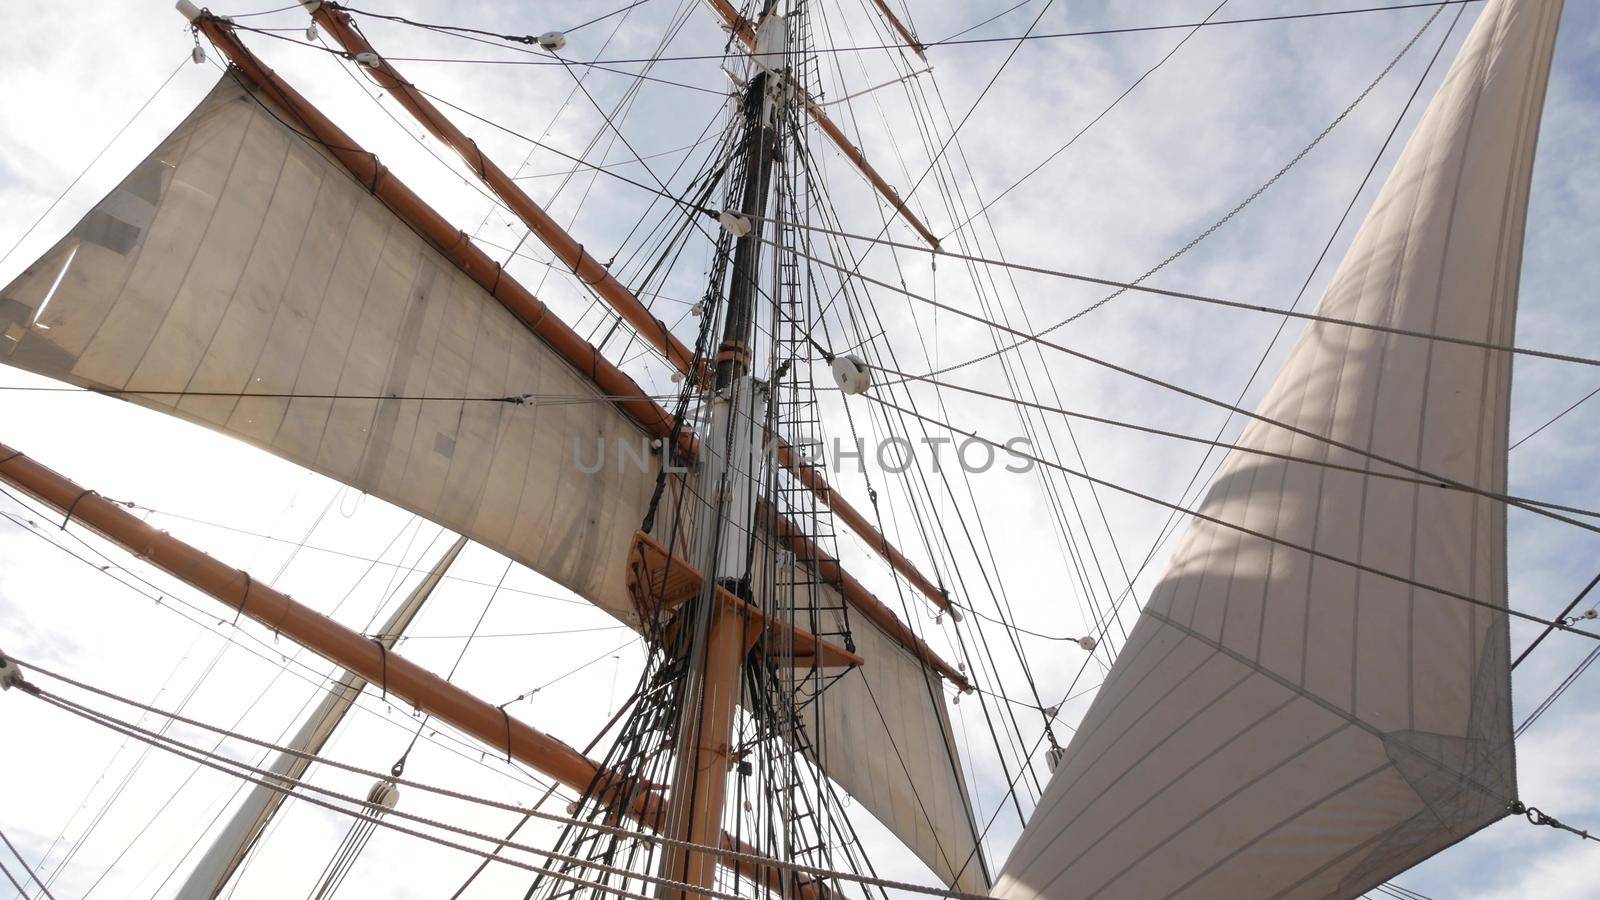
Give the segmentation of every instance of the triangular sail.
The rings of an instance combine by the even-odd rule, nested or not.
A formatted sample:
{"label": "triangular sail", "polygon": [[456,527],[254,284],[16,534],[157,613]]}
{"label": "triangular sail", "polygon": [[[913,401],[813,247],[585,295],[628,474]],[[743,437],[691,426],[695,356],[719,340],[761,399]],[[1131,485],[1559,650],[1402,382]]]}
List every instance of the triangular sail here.
{"label": "triangular sail", "polygon": [[[1310,458],[1365,468],[1383,465],[1256,420],[1243,433],[1241,445],[1286,453],[1281,459],[1237,452],[1227,459],[1201,509],[1209,516],[1284,541],[1279,544],[1197,520],[1182,541],[1002,873],[996,893],[1002,897],[1353,897],[1503,816],[1516,793],[1510,714],[1506,616],[1492,608],[1506,603],[1505,509],[1482,496],[1287,461]],[[1526,203],[1539,120],[1561,4],[1558,0],[1496,0],[1489,2],[1379,196],[1317,310],[1324,315],[1504,345],[1512,344]],[[1504,491],[1511,357],[1504,353],[1316,323],[1304,334],[1260,407],[1265,416],[1489,491]],[[1486,609],[1286,547],[1299,545],[1488,602]]]}
{"label": "triangular sail", "polygon": [[[419,514],[554,579],[629,624],[638,624],[627,586],[628,563],[656,478],[647,434],[588,379],[413,231],[325,152],[292,131],[270,99],[226,76],[192,114],[60,242],[0,293],[0,362],[90,388],[221,431]],[[981,866],[966,864],[975,842],[962,774],[928,742],[949,730],[941,696],[918,661],[862,615],[850,622],[858,646],[884,648],[866,662],[873,684],[896,699],[881,721],[853,673],[827,703],[828,718],[851,722],[849,740],[828,741],[819,751],[827,768],[942,878],[963,869],[962,884],[980,888]],[[526,394],[526,403],[492,402]]]}

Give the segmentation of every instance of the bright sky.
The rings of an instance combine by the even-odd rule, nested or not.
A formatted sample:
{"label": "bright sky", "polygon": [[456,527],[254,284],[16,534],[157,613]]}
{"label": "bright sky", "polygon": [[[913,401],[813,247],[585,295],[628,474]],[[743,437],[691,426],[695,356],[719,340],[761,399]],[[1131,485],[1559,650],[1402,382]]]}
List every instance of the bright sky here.
{"label": "bright sky", "polygon": [[[1410,10],[1201,29],[1108,115],[991,209],[977,252],[1115,279],[1132,279],[1187,243],[1277,171],[1345,108],[1433,12]],[[52,383],[0,366],[0,439],[104,494],[148,506],[152,522],[358,628],[403,593],[452,539],[433,525],[217,434],[107,398],[40,391]],[[215,66],[187,64],[193,40],[165,0],[99,4],[99,8],[12,3],[0,15],[0,254],[0,285],[41,254],[192,109],[219,77]],[[167,578],[107,548],[124,571],[99,572],[46,543],[87,551],[50,522],[0,497],[0,511],[38,524],[0,520],[0,649],[66,674],[270,740],[290,731],[330,668]],[[0,698],[0,827],[30,864],[58,874],[55,896],[170,896],[237,785],[11,693]],[[512,709],[522,719],[581,747],[630,691],[643,656],[631,633],[548,580],[475,546],[464,555],[399,651],[440,673],[450,671],[486,603],[483,625],[453,680],[495,703],[555,681]],[[940,136],[956,122],[967,212],[1008,189],[1093,119],[1188,33],[1178,30],[1032,41],[981,43],[933,48],[926,82]],[[1421,91],[1426,99],[1478,10],[1471,3],[1447,39],[1449,9],[1327,139],[1252,205],[1157,276],[1156,285],[1280,306],[1292,302],[1440,41],[1445,50]],[[1600,229],[1600,6],[1569,2],[1548,93],[1530,205],[1517,344],[1586,355],[1600,343],[1600,320],[1588,307],[1600,264],[1592,249]],[[713,58],[661,62],[622,117],[618,142],[564,68],[409,61],[401,68],[428,91],[567,152],[664,181],[723,105],[728,82]],[[1068,344],[1215,396],[1237,397],[1264,353],[1270,376],[1299,330],[1266,316],[1129,294],[1058,333]],[[330,55],[251,33],[249,46],[453,221],[492,249],[516,244],[523,231],[437,158],[392,100],[376,100]],[[1091,628],[1076,577],[1050,523],[1039,477],[989,473],[951,504],[983,527],[1018,623],[1042,634],[1078,636]],[[1432,897],[1595,897],[1596,845],[1510,818],[1396,880]],[[607,177],[563,179],[564,159],[458,115],[456,120],[602,259],[646,213],[651,196]],[[1600,825],[1600,784],[1590,743],[1600,724],[1581,681],[1517,745],[1523,799],[1583,828]],[[1554,614],[1594,575],[1595,537],[1512,511],[1510,603],[1542,617]],[[699,0],[652,0],[571,33],[569,59],[646,57],[673,27],[666,56],[719,54],[723,36]],[[1580,407],[1511,454],[1511,492],[1592,508],[1600,480],[1588,450],[1600,436],[1600,403]],[[1029,357],[1071,407],[1207,436],[1223,425],[1219,413],[1070,361]],[[279,897],[307,893],[348,825],[335,814],[291,803],[232,896]],[[1099,476],[1176,501],[1202,458],[1195,447],[1085,424],[1076,428],[1085,466]],[[400,835],[380,831],[350,877],[355,896],[448,897],[476,860]],[[917,185],[930,153],[898,85],[829,109],[897,188]],[[882,291],[872,298],[904,368],[920,372],[994,349],[989,332]],[[423,730],[408,776],[518,803],[537,799],[536,779],[446,731]],[[398,0],[373,7],[417,19],[519,34],[569,27],[625,4]],[[409,741],[416,719],[369,693],[324,752],[358,766],[386,770]],[[1600,379],[1571,365],[1518,359],[1511,429],[1514,441],[1587,394]],[[1058,32],[1201,20],[1216,0],[1120,4],[1054,0],[1036,30]],[[863,271],[966,309],[981,308],[969,270],[949,261],[933,272],[925,254],[876,249]],[[1086,529],[1096,554],[1137,564],[1167,523],[1167,511],[1105,492],[1106,521]],[[1021,273],[1004,285],[1005,312],[1023,328],[1051,325],[1103,295],[1085,285]],[[367,34],[392,57],[518,60],[518,54],[369,20]],[[1518,722],[1589,652],[1581,640],[1554,636],[1515,675]],[[884,219],[869,186],[820,141],[812,143],[847,231],[877,233]],[[981,822],[997,811],[1005,787],[975,703],[951,708],[969,760]],[[604,325],[568,275],[520,257],[510,269],[583,333]],[[1020,637],[1047,703],[1063,695],[1085,660],[1074,644]],[[821,73],[835,98],[895,77],[883,51],[824,56]],[[958,33],[1012,3],[916,2],[913,27],[926,40]],[[866,2],[825,0],[818,46],[881,44]],[[692,342],[686,303],[703,291],[704,252],[676,266],[657,309]],[[942,416],[990,436],[1017,433],[1010,406],[954,394]],[[498,834],[514,819],[408,792],[404,808]],[[926,561],[897,482],[875,470],[891,534],[915,559]],[[930,876],[863,813],[854,816],[885,875]],[[1370,6],[1357,0],[1228,0],[1218,18]],[[663,368],[620,339],[605,345],[653,394],[672,391]],[[943,236],[963,221],[931,181],[912,193],[912,206]],[[849,540],[840,555],[881,597],[895,594],[883,565]],[[1033,0],[964,37],[1019,35],[1045,5]],[[596,103],[610,110],[635,80],[598,70],[584,83]],[[997,871],[1019,827],[1015,814],[1001,811],[985,845]],[[52,210],[52,203],[176,67],[176,77]],[[301,40],[306,15],[291,9],[241,21]],[[1310,280],[1305,303],[1315,300],[1359,220],[1349,221]],[[527,874],[502,867],[482,878],[473,897],[523,889]],[[952,380],[1005,392],[999,368],[980,364]],[[313,782],[361,794],[367,780],[316,767]],[[849,471],[833,481],[863,507],[867,483]],[[1397,138],[1355,209],[1363,211],[1401,144]],[[1016,664],[1001,660],[998,683],[1022,696]],[[827,427],[847,432],[837,398],[827,399]],[[1134,593],[1141,601],[1161,568],[1159,551]],[[948,644],[929,612],[920,624],[940,650]],[[1069,726],[1084,712],[1088,694],[1062,713]],[[1420,101],[1399,125],[1403,140],[1423,107]],[[893,223],[888,237],[914,244],[914,233]],[[937,518],[953,531],[956,508],[939,508]],[[1097,656],[1079,688],[1104,674]],[[1532,632],[1513,625],[1514,650]]]}

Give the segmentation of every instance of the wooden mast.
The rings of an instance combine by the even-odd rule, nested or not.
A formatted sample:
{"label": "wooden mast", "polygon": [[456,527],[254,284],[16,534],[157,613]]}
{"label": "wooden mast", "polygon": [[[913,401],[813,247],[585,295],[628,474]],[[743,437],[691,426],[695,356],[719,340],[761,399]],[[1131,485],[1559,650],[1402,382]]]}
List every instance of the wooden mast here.
{"label": "wooden mast", "polygon": [[[744,662],[749,649],[747,622],[736,605],[719,601],[719,587],[750,603],[753,599],[744,544],[754,520],[754,472],[740,469],[751,460],[750,441],[765,419],[765,387],[750,375],[763,235],[774,167],[782,153],[771,81],[779,76],[760,68],[747,83],[741,109],[746,126],[743,144],[743,181],[740,211],[748,225],[735,238],[721,342],[716,356],[708,450],[702,456],[698,493],[711,499],[697,518],[694,550],[704,560],[705,584],[689,613],[684,682],[680,700],[667,835],[701,845],[708,835],[720,835],[731,760],[734,717],[744,683]],[[669,848],[661,863],[660,876],[704,888],[715,886],[715,862],[703,852]],[[787,22],[777,17],[762,28],[756,45],[787,51]],[[689,900],[683,891],[665,891],[662,900]],[[777,0],[765,0],[764,9],[770,14]]]}
{"label": "wooden mast", "polygon": [[[621,284],[515,182],[411,82],[378,53],[358,29],[350,15],[333,4],[302,1],[325,32],[350,54],[372,54],[369,72],[431,134],[456,151],[482,182],[516,214],[526,227],[669,360],[674,367],[696,383],[702,383],[708,373],[692,371],[693,353],[625,286]],[[820,468],[806,462],[783,438],[774,435],[778,461],[909,582],[941,609],[950,610],[949,598],[840,493],[832,488]],[[900,202],[831,121],[817,109],[811,110],[820,127],[883,189],[889,190],[892,203]],[[912,224],[937,247],[920,222],[911,217]]]}

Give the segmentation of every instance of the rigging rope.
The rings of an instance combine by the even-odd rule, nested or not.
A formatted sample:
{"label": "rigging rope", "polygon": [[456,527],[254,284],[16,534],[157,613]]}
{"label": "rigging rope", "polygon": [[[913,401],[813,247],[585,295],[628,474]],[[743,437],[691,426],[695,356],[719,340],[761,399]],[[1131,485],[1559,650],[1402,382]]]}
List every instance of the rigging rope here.
{"label": "rigging rope", "polygon": [[[1427,0],[1419,2],[1237,18],[1204,22],[1184,22],[1154,25],[1113,27],[1073,31],[962,39],[950,38],[925,44],[923,48],[1021,42],[1144,33],[1190,29],[1200,25],[1211,27],[1339,17],[1359,14],[1427,9],[1472,4],[1483,0]],[[435,57],[388,57],[393,61],[493,65],[561,65],[553,59],[470,59]],[[885,42],[880,44],[814,48],[812,52],[818,54],[838,54],[891,50],[914,49],[907,43]],[[740,60],[750,57],[750,53],[741,51],[718,54],[697,54],[656,57],[653,61],[668,62]],[[652,61],[652,58],[617,58],[578,64],[598,66],[633,64]],[[506,45],[504,49],[516,50],[531,55],[544,55],[524,48]],[[995,16],[967,29],[972,30],[999,17]],[[1019,4],[998,15],[1005,15],[1023,4]],[[465,39],[474,39],[467,35],[456,34]],[[344,7],[349,12],[359,11]]]}
{"label": "rigging rope", "polygon": [[[1600,635],[1483,600],[1340,557],[1334,554],[1246,527],[1106,480],[1007,447],[1003,444],[981,436],[972,430],[964,429],[908,409],[893,407],[907,414],[920,418],[949,430],[1039,464],[1061,469],[1068,474],[1099,483],[1119,492],[1154,503],[1221,527],[1350,567],[1360,571],[1467,603],[1599,641]],[[895,405],[873,396],[875,402],[888,406]]]}
{"label": "rigging rope", "polygon": [[[0,839],[16,858],[25,876],[24,883],[31,879],[38,884],[44,897],[53,900],[54,898],[45,882],[39,879],[34,870],[30,868],[26,860],[2,830],[0,830]],[[18,887],[19,893],[25,889],[11,878],[10,872],[6,872],[8,879],[12,880],[12,884]]]}
{"label": "rigging rope", "polygon": [[[516,812],[546,821],[574,824],[645,841],[690,849],[715,850],[721,855],[743,862],[808,874],[834,876],[865,884],[965,900],[991,900],[984,896],[913,883],[825,870],[729,849],[704,845],[550,813],[409,779],[391,778],[386,774],[270,742],[128,698],[23,659],[9,657],[28,673],[35,673],[108,700],[231,739],[248,743],[272,752],[291,755],[364,777],[391,781],[398,786],[413,788],[445,797],[503,811]],[[237,769],[271,777],[270,770],[258,769],[226,754],[210,753],[176,739],[164,737],[113,715],[92,708],[26,681],[25,693],[110,727],[126,728],[166,745],[178,747]],[[281,786],[283,792],[293,793],[299,788],[359,804],[365,801],[314,785],[298,783]],[[461,828],[396,811],[392,814],[462,833]],[[512,844],[516,848],[540,855],[548,855],[545,849]],[[244,777],[239,770],[232,772],[236,777]],[[487,836],[473,835],[490,841]],[[314,798],[302,797],[312,803]]]}
{"label": "rigging rope", "polygon": [[95,155],[34,221],[23,232],[4,254],[0,256],[0,265],[4,264],[10,257],[60,203],[126,131],[148,108],[185,67],[191,64],[191,57],[187,52],[183,59],[173,71],[121,126]]}

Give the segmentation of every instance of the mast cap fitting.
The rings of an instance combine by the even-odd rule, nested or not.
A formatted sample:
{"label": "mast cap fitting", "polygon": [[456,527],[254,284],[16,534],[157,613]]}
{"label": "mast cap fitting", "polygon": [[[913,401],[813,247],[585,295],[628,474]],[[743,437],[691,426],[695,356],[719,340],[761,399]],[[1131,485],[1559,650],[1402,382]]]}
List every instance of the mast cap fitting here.
{"label": "mast cap fitting", "polygon": [[561,50],[566,46],[567,40],[565,34],[559,31],[550,31],[538,35],[536,39],[540,47],[547,51],[553,52]]}
{"label": "mast cap fitting", "polygon": [[175,9],[184,17],[186,21],[193,22],[199,18],[202,14],[202,10],[191,0],[178,0],[175,4]]}
{"label": "mast cap fitting", "polygon": [[753,226],[750,220],[746,217],[730,210],[724,210],[718,216],[718,221],[723,229],[737,238],[741,238],[750,234]]}
{"label": "mast cap fitting", "polygon": [[[859,395],[865,393],[871,383],[870,370],[861,358],[853,354],[835,356],[831,362],[832,372],[841,391],[847,395]],[[959,614],[951,607],[951,616],[960,622]]]}

